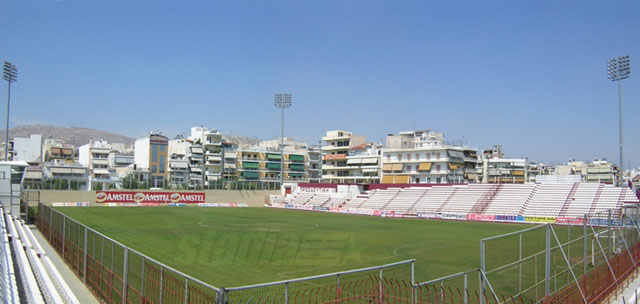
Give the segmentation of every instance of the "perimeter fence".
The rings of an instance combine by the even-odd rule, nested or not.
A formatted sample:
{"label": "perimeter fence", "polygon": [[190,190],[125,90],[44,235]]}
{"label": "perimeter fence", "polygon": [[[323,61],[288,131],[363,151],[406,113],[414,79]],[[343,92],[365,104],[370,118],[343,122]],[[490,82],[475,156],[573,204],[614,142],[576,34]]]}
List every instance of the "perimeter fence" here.
{"label": "perimeter fence", "polygon": [[43,204],[39,204],[36,222],[38,228],[64,260],[100,301],[107,303],[244,303],[404,303],[409,304],[446,303],[599,303],[613,295],[628,282],[627,277],[638,274],[640,258],[640,215],[637,208],[625,209],[621,216],[608,213],[591,214],[576,222],[564,225],[552,224],[540,225],[512,233],[480,240],[480,267],[475,269],[420,283],[416,281],[413,260],[336,273],[277,282],[230,288],[218,288],[154,260],[86,226]]}
{"label": "perimeter fence", "polygon": [[562,225],[550,223],[503,235],[483,239],[480,243],[481,259],[481,269],[486,275],[486,282],[481,283],[483,290],[487,282],[491,282],[494,289],[506,294],[512,294],[514,298],[537,302],[541,301],[551,303],[598,303],[610,296],[614,296],[622,288],[626,278],[637,272],[638,261],[640,261],[640,250],[638,222],[639,217],[637,208],[626,208],[622,214],[613,215],[611,211],[586,215],[583,219]]}

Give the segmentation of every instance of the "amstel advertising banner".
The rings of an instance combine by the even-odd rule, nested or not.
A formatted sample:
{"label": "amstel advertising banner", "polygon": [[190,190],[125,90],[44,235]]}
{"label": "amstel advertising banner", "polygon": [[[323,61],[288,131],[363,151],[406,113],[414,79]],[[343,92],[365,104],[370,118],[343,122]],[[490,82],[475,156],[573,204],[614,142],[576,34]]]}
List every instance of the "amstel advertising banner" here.
{"label": "amstel advertising banner", "polygon": [[135,191],[98,191],[96,194],[96,203],[135,203],[143,205],[151,205],[163,203],[186,203],[193,204],[205,202],[205,193],[201,192],[157,192]]}

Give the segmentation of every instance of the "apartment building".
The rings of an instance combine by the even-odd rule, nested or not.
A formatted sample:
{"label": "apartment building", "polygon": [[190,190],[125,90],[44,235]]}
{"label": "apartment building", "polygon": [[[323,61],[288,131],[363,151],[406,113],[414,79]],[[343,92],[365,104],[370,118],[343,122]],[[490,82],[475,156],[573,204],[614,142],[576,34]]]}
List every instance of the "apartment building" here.
{"label": "apartment building", "polygon": [[70,163],[64,160],[56,160],[45,163],[42,168],[44,188],[52,189],[83,190],[89,190],[89,175],[88,168],[76,162]]}
{"label": "apartment building", "polygon": [[169,140],[168,145],[168,156],[169,160],[168,171],[168,179],[171,186],[181,188],[188,188],[189,180],[189,163],[187,159],[187,151],[191,143],[183,138],[176,138],[178,139]]}
{"label": "apartment building", "polygon": [[34,165],[42,162],[42,134],[31,134],[29,138],[21,138],[17,137],[10,140],[9,147],[9,160],[22,161],[26,162]]}
{"label": "apartment building", "polygon": [[366,140],[365,136],[356,135],[351,132],[340,130],[334,130],[332,131],[327,131],[325,136],[321,138],[323,142],[322,151],[322,182],[329,183],[341,183],[348,179],[353,170],[347,163],[347,159],[350,149],[360,145],[365,144]]}
{"label": "apartment building", "polygon": [[229,180],[233,180],[237,179],[237,152],[238,146],[236,143],[228,142],[223,141],[222,146],[224,159],[223,170],[223,179],[228,181]]}
{"label": "apartment building", "polygon": [[78,158],[76,147],[63,141],[59,139],[45,139],[42,147],[43,151],[42,154],[43,162],[50,162],[58,160],[60,161],[64,161],[68,163],[72,163]]}
{"label": "apartment building", "polygon": [[477,150],[461,145],[452,145],[444,142],[444,134],[427,130],[401,132],[396,135],[391,134],[387,136],[387,146],[382,151],[382,174],[381,183],[388,184],[431,183],[468,183],[477,181],[476,165],[477,161]]}
{"label": "apartment building", "polygon": [[222,139],[222,135],[220,131],[203,127],[191,127],[191,135],[189,139],[193,140],[195,144],[201,144],[203,149],[204,172],[203,173],[205,178],[204,180],[205,186],[212,184],[222,179],[224,164],[224,153]]}
{"label": "apartment building", "polygon": [[106,189],[110,185],[118,181],[117,178],[113,180],[109,168],[109,156],[111,152],[111,145],[107,142],[103,140],[94,141],[92,138],[88,144],[78,147],[78,162],[82,165],[88,168],[89,178],[89,188],[93,189],[97,187],[101,189]]}
{"label": "apartment building", "polygon": [[310,146],[307,151],[308,159],[309,164],[307,168],[308,174],[308,178],[310,183],[320,183],[322,179],[322,150],[320,146]]}
{"label": "apartment building", "polygon": [[136,170],[140,170],[143,172],[148,172],[148,179],[151,187],[164,187],[168,176],[168,138],[165,136],[158,133],[151,133],[147,136],[136,140],[134,148],[134,161]]}
{"label": "apartment building", "polygon": [[586,181],[591,182],[613,184],[617,183],[620,177],[619,168],[616,164],[612,164],[608,163],[606,159],[596,159],[587,165],[586,170]]}
{"label": "apartment building", "polygon": [[305,154],[300,151],[296,152],[284,151],[284,159],[281,159],[282,155],[281,151],[276,150],[263,147],[255,147],[251,148],[242,148],[237,151],[237,159],[238,177],[239,181],[251,181],[271,183],[280,183],[281,162],[283,164],[284,182],[304,182],[308,181],[307,169],[307,159]]}

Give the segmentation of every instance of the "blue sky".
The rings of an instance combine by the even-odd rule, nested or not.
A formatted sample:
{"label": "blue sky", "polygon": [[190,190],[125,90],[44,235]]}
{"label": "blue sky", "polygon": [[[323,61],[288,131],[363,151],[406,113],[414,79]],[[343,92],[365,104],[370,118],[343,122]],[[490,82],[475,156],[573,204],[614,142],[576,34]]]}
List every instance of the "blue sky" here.
{"label": "blue sky", "polygon": [[[342,129],[366,136],[369,141],[383,142],[386,134],[415,129],[429,129],[445,133],[446,140],[465,140],[468,145],[482,149],[500,143],[508,156],[550,163],[601,158],[618,161],[618,128],[617,85],[606,78],[606,59],[630,54],[633,75],[623,82],[625,157],[635,167],[640,166],[640,119],[639,69],[633,70],[640,60],[640,2],[632,0],[590,1],[541,0],[537,1],[360,1],[340,0],[310,1],[184,1],[0,0],[0,59],[19,65],[18,81],[12,87],[11,126],[34,123],[95,128],[137,137],[159,128],[170,136],[187,132],[192,125],[203,125],[233,134],[268,139],[280,135],[280,111],[273,106],[273,93],[292,92],[294,106],[286,111],[285,135],[317,144],[326,130]],[[0,93],[6,91],[6,82],[1,82]]]}

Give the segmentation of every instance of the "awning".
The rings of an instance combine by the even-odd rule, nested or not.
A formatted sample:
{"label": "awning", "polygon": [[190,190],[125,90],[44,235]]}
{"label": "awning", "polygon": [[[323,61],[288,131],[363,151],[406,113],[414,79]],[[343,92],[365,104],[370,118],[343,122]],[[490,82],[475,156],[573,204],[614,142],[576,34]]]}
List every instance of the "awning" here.
{"label": "awning", "polygon": [[458,168],[458,164],[450,163],[448,163],[448,166],[450,170],[457,170]]}
{"label": "awning", "polygon": [[73,154],[73,150],[72,149],[64,148],[62,150],[61,148],[61,153],[64,154]]}
{"label": "awning", "polygon": [[303,155],[289,155],[289,159],[292,161],[305,161],[305,159]]}
{"label": "awning", "polygon": [[374,173],[378,172],[378,169],[376,168],[365,168],[367,169],[362,169],[362,172],[365,173]]}
{"label": "awning", "polygon": [[524,176],[524,174],[525,172],[521,170],[512,170],[512,175],[519,176]]}
{"label": "awning", "polygon": [[288,175],[291,177],[303,177],[303,173],[289,173]]}
{"label": "awning", "polygon": [[473,180],[477,179],[477,174],[475,173],[468,173],[464,176],[468,179]]}
{"label": "awning", "polygon": [[256,162],[243,162],[242,165],[243,168],[256,169],[260,168],[259,167],[259,164]]}
{"label": "awning", "polygon": [[457,157],[456,153],[454,152],[456,151],[451,150],[447,150],[447,153],[449,157]]}
{"label": "awning", "polygon": [[382,179],[381,183],[384,184],[393,184],[394,182],[394,175],[385,175],[387,176],[383,176]]}
{"label": "awning", "polygon": [[170,163],[170,167],[173,168],[185,169],[188,168],[188,165],[186,161],[176,161],[178,162],[171,161]]}
{"label": "awning", "polygon": [[267,168],[270,169],[280,169],[280,163],[267,163]]}
{"label": "awning", "polygon": [[242,175],[243,177],[248,178],[257,178],[259,177],[259,173],[258,172],[244,171],[243,170]]}
{"label": "awning", "polygon": [[395,177],[395,184],[406,184],[410,183],[410,176],[404,175],[399,175]]}
{"label": "awning", "polygon": [[298,164],[290,164],[289,167],[289,169],[299,171],[303,171],[304,169],[304,165]]}
{"label": "awning", "polygon": [[190,170],[192,172],[202,172],[202,169],[199,167],[191,167]]}
{"label": "awning", "polygon": [[194,153],[201,154],[203,153],[203,149],[200,147],[191,147],[191,152]]}
{"label": "awning", "polygon": [[85,174],[87,173],[87,169],[85,168],[72,168],[71,171],[72,174]]}
{"label": "awning", "polygon": [[207,160],[212,161],[222,161],[222,158],[219,156],[211,156],[207,158],[209,159]]}
{"label": "awning", "polygon": [[432,163],[428,162],[424,162],[426,163],[420,163],[418,170],[421,171],[430,171]]}
{"label": "awning", "polygon": [[375,158],[363,158],[362,161],[362,165],[374,165],[378,163],[378,159],[377,157]]}
{"label": "awning", "polygon": [[55,168],[50,168],[50,172],[52,173],[59,174],[71,174],[72,172],[71,168],[57,168],[53,167]]}
{"label": "awning", "polygon": [[281,155],[279,154],[267,153],[267,155],[266,155],[268,160],[279,160],[281,159]]}
{"label": "awning", "polygon": [[394,164],[384,164],[382,170],[388,172],[388,171],[392,171],[393,165]]}
{"label": "awning", "polygon": [[94,175],[109,175],[109,173],[108,169],[94,169],[93,171]]}
{"label": "awning", "polygon": [[24,177],[26,179],[42,179],[42,172],[40,171],[26,171]]}
{"label": "awning", "polygon": [[54,154],[60,154],[61,150],[60,148],[51,148],[51,153]]}
{"label": "awning", "polygon": [[403,164],[393,164],[392,169],[392,171],[402,171],[403,169]]}
{"label": "awning", "polygon": [[347,165],[353,165],[360,164],[362,162],[362,158],[351,158],[353,159],[348,159],[347,161]]}

